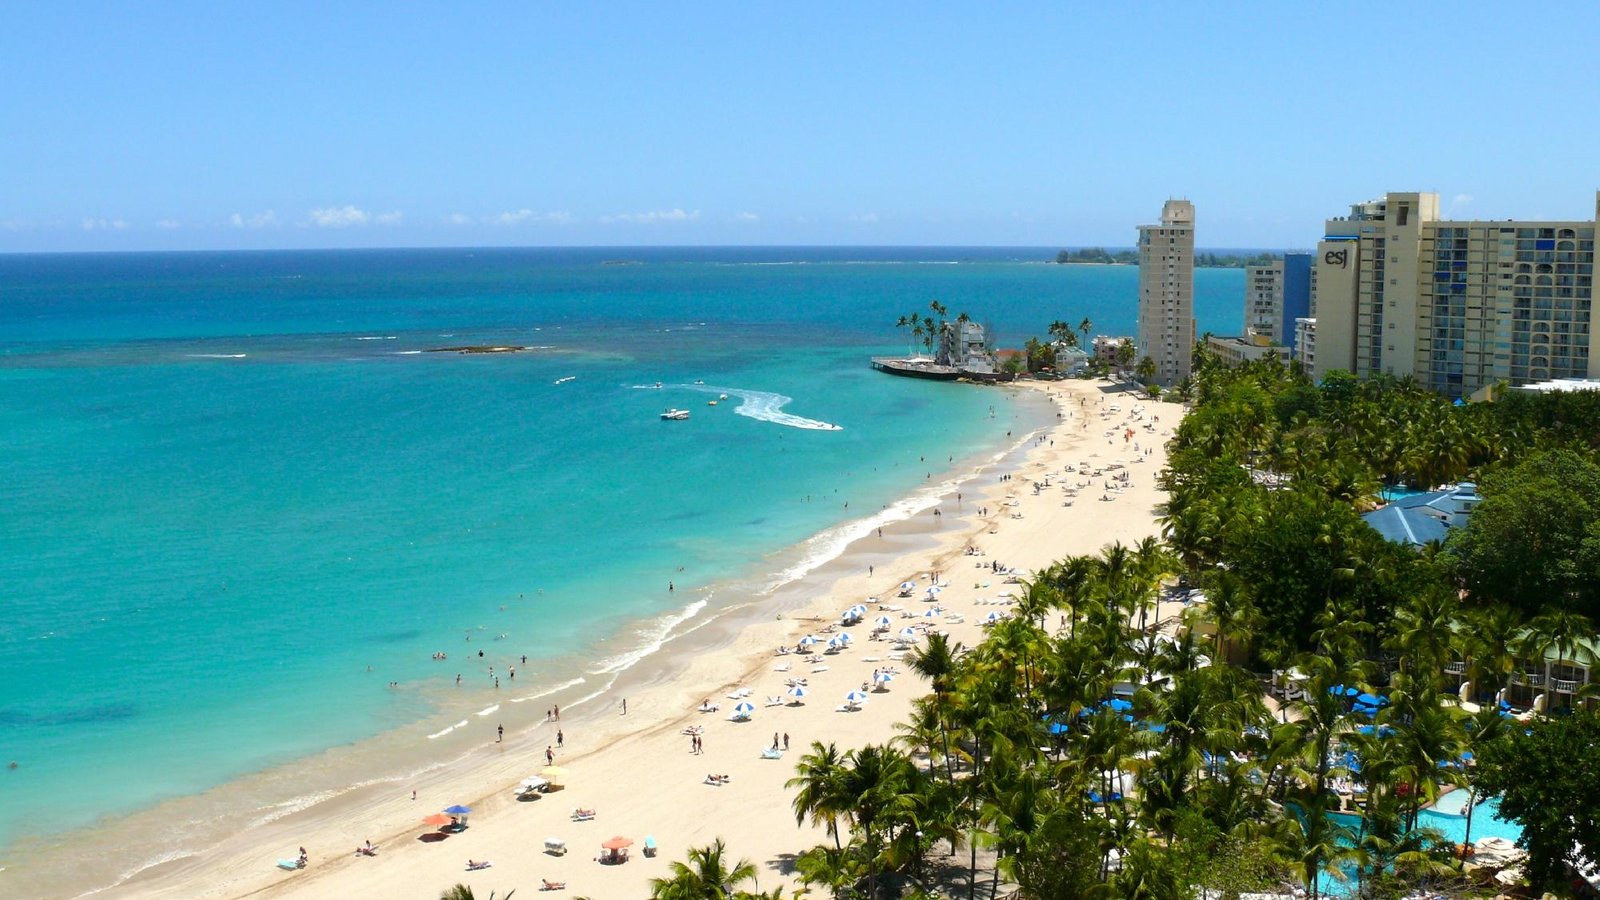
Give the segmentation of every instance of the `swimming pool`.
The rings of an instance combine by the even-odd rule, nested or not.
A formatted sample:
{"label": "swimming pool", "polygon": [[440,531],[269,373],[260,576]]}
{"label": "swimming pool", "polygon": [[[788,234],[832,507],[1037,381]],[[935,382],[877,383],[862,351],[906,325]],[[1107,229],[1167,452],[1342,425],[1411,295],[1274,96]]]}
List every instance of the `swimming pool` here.
{"label": "swimming pool", "polygon": [[[1468,791],[1455,790],[1441,797],[1434,807],[1419,812],[1418,828],[1437,830],[1446,843],[1461,844],[1467,836],[1467,820],[1465,814]],[[1498,798],[1492,797],[1477,804],[1474,810],[1471,825],[1471,839],[1475,841],[1487,837],[1500,837],[1514,842],[1520,838],[1522,830],[1517,823],[1499,818]],[[1320,892],[1326,897],[1350,897],[1355,893],[1354,867],[1343,867],[1349,880],[1341,881],[1326,871],[1319,874],[1318,881]],[[1344,813],[1328,813],[1329,819],[1360,834],[1364,821],[1362,816]]]}

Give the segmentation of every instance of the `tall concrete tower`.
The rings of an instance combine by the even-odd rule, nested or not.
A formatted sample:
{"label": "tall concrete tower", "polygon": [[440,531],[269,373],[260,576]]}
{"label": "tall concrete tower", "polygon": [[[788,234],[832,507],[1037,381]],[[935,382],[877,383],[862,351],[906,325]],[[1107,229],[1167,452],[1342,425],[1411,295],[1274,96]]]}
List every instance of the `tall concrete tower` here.
{"label": "tall concrete tower", "polygon": [[1195,332],[1193,314],[1194,260],[1194,207],[1188,200],[1169,200],[1164,204],[1160,224],[1139,226],[1139,286],[1138,353],[1155,361],[1157,383],[1169,386],[1190,375]]}

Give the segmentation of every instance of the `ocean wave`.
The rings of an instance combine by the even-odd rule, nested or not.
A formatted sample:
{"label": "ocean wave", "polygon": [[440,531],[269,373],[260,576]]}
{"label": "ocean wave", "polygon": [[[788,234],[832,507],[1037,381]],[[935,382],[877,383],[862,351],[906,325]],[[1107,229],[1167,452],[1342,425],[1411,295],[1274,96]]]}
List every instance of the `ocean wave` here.
{"label": "ocean wave", "polygon": [[77,895],[78,898],[87,897],[117,888],[145,871],[158,866],[184,859],[200,857],[200,853],[184,850],[173,850],[147,859],[126,870],[113,883]]}
{"label": "ocean wave", "polygon": [[427,736],[430,741],[446,735],[457,729],[466,726],[469,720],[463,719],[457,723]]}
{"label": "ocean wave", "polygon": [[425,351],[419,350],[407,350],[405,351],[395,351],[395,355],[420,355]]}
{"label": "ocean wave", "polygon": [[242,359],[247,357],[246,353],[228,354],[206,353],[193,353],[185,355],[190,358],[213,359]]}
{"label": "ocean wave", "polygon": [[510,702],[520,703],[543,698],[586,682],[585,678],[580,676],[554,686],[542,691],[522,697],[512,698]]}
{"label": "ocean wave", "polygon": [[844,553],[851,544],[892,523],[907,520],[938,505],[944,497],[954,494],[967,482],[986,469],[1001,462],[1011,453],[1024,446],[1032,439],[1034,432],[1030,432],[1015,443],[992,454],[987,461],[965,474],[944,479],[897,501],[870,516],[846,522],[815,534],[801,543],[801,555],[799,560],[777,573],[764,589],[770,591],[801,578]]}
{"label": "ocean wave", "polygon": [[695,600],[678,612],[662,616],[636,633],[646,641],[634,650],[603,660],[591,673],[600,675],[615,674],[624,671],[658,650],[673,637],[678,626],[692,619],[707,607],[707,600]]}
{"label": "ocean wave", "polygon": [[704,393],[723,394],[739,397],[742,402],[735,410],[736,414],[776,424],[807,430],[842,431],[842,426],[819,420],[811,419],[782,412],[782,407],[792,402],[793,398],[773,392],[695,384],[681,386]]}
{"label": "ocean wave", "polygon": [[489,716],[500,710],[500,704],[496,703],[477,712],[476,715],[480,717]]}
{"label": "ocean wave", "polygon": [[396,340],[396,336],[391,335],[389,336],[358,336],[353,339],[360,341]]}

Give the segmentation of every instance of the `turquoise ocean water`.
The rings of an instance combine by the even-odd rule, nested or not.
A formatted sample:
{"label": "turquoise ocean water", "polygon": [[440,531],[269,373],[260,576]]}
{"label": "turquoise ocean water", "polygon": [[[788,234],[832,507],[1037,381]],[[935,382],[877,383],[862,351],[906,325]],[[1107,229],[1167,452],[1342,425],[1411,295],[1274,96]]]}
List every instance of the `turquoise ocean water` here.
{"label": "turquoise ocean water", "polygon": [[[1009,347],[1057,319],[1092,318],[1098,333],[1132,332],[1136,269],[1046,265],[1050,249],[437,250],[0,257],[0,757],[20,767],[0,774],[0,864],[26,833],[29,843],[444,713],[463,668],[475,699],[507,697],[461,658],[480,649],[499,673],[516,663],[520,693],[531,694],[586,655],[590,678],[638,659],[672,624],[724,601],[713,589],[734,579],[780,581],[782,551],[922,487],[931,460],[969,459],[999,448],[995,391],[890,378],[868,370],[866,357],[905,347],[891,321],[936,299],[991,325]],[[1236,332],[1241,319],[1242,271],[1197,272],[1200,329]],[[535,352],[487,357],[417,351],[464,344],[534,345]],[[691,408],[690,422],[660,422],[665,406]]]}

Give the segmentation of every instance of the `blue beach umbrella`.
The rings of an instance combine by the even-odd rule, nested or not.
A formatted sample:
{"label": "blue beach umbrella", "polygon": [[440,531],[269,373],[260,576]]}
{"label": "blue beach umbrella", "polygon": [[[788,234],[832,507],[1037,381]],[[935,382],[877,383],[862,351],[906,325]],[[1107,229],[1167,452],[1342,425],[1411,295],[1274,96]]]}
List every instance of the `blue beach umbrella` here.
{"label": "blue beach umbrella", "polygon": [[845,697],[846,701],[852,703],[858,703],[865,702],[868,698],[867,694],[858,690],[852,690]]}
{"label": "blue beach umbrella", "polygon": [[807,695],[808,691],[806,687],[799,685],[795,685],[787,691],[788,695],[797,699],[803,698]]}
{"label": "blue beach umbrella", "polygon": [[842,643],[847,644],[854,640],[853,639],[852,635],[847,632],[841,632],[838,636],[838,638]]}
{"label": "blue beach umbrella", "polygon": [[472,810],[468,807],[457,804],[443,810],[444,813],[457,816],[470,814]]}
{"label": "blue beach umbrella", "polygon": [[817,643],[817,639],[813,635],[807,634],[799,640],[798,645],[808,647],[813,646]]}
{"label": "blue beach umbrella", "polygon": [[916,585],[913,583],[908,581],[900,584],[900,589],[909,591],[915,589]]}
{"label": "blue beach umbrella", "polygon": [[733,712],[738,715],[747,717],[755,711],[755,706],[747,700],[734,705]]}
{"label": "blue beach umbrella", "polygon": [[917,640],[920,636],[916,629],[909,627],[907,627],[902,629],[899,633],[900,638],[911,641]]}
{"label": "blue beach umbrella", "polygon": [[874,681],[881,684],[887,683],[891,681],[893,677],[892,673],[884,671],[878,671],[874,677]]}

